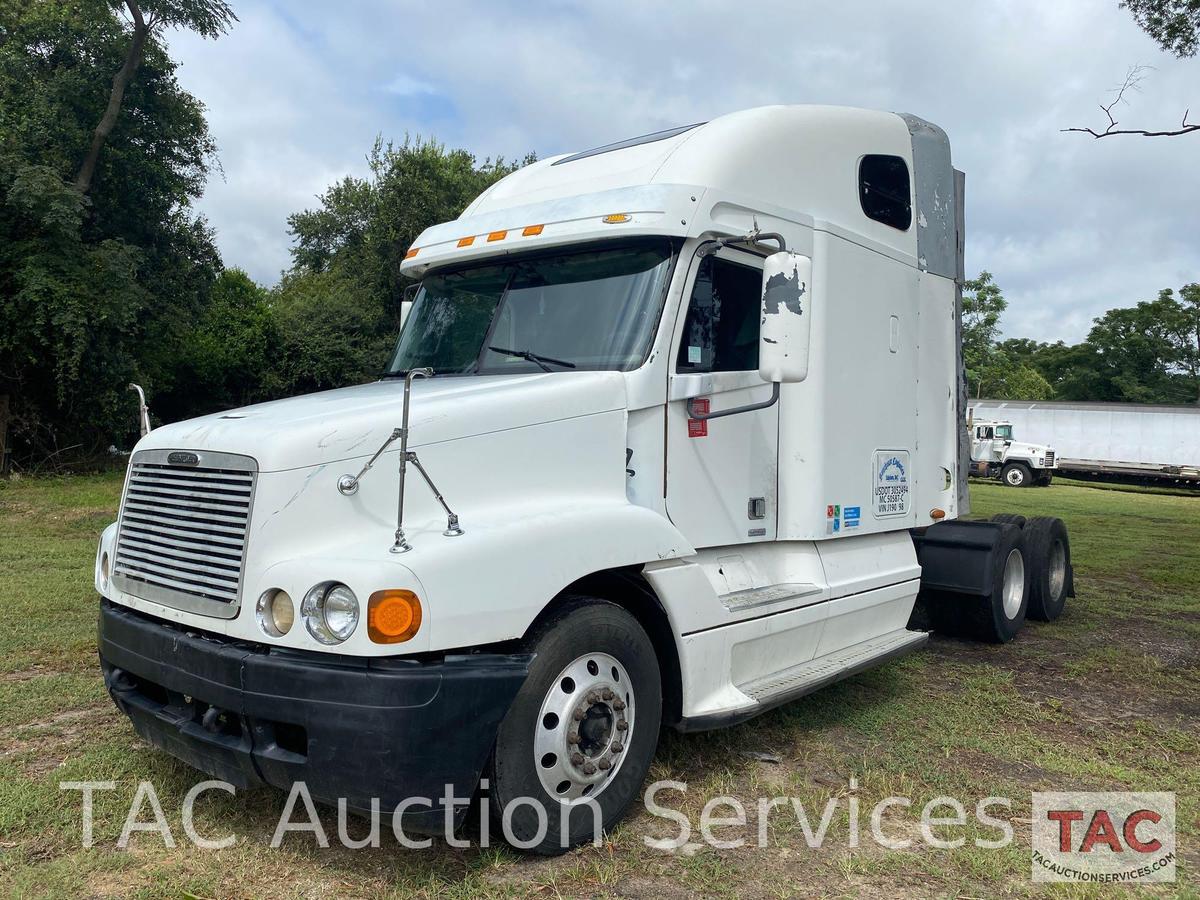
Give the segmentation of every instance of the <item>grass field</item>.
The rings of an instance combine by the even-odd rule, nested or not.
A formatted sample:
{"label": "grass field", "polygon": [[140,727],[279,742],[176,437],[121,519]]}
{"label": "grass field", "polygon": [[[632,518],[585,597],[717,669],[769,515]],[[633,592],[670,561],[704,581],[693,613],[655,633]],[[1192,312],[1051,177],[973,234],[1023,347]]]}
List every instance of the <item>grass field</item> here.
{"label": "grass field", "polygon": [[[275,792],[229,796],[211,791],[196,805],[196,829],[210,837],[236,832],[241,840],[226,851],[195,850],[184,838],[179,809],[197,774],[143,744],[105,696],[94,652],[96,602],[90,585],[96,536],[113,517],[120,486],[116,476],[0,483],[0,584],[5,616],[0,631],[0,891],[16,896],[257,897],[425,896],[565,896],[894,897],[904,895],[966,897],[1037,894],[1028,863],[1031,790],[1168,790],[1177,792],[1180,864],[1177,884],[1159,887],[1161,893],[1200,897],[1200,497],[1118,492],[1061,483],[1047,489],[1014,490],[991,484],[972,485],[974,513],[1059,514],[1071,529],[1078,595],[1058,624],[1031,623],[1009,646],[987,646],[936,638],[929,650],[869,672],[734,729],[701,735],[664,734],[651,777],[688,783],[688,791],[659,797],[698,825],[705,798],[722,794],[741,798],[750,812],[748,827],[715,829],[722,839],[747,838],[748,846],[723,851],[695,842],[672,854],[647,847],[642,837],[674,835],[676,826],[639,808],[601,848],[588,847],[554,860],[526,859],[504,848],[404,851],[389,840],[376,850],[318,849],[309,835],[289,835],[278,850],[268,846],[285,798]],[[936,850],[920,838],[917,809],[938,794],[959,797],[970,811],[983,796],[1011,796],[1015,842],[1003,849]],[[912,797],[914,811],[886,819],[888,834],[914,839],[906,850],[887,851],[867,839],[852,847],[845,812],[850,795],[867,811],[890,794]],[[840,801],[824,847],[810,850],[795,819],[781,812],[768,819],[766,847],[758,848],[755,797],[797,796],[817,819],[828,798]],[[138,783],[152,781],[178,843],[167,850],[157,834],[135,834],[126,852],[115,846]],[[80,795],[58,790],[59,781],[114,780],[117,789],[96,794],[94,848],[80,849]],[[1071,888],[1067,896],[1100,896],[1101,890]],[[336,836],[336,814],[324,815],[326,830]]]}

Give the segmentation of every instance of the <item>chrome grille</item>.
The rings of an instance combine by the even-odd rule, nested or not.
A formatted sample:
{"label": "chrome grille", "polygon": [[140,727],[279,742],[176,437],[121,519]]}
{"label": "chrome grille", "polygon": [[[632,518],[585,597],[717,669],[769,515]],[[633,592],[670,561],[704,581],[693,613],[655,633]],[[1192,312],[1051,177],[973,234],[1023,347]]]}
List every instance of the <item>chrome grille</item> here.
{"label": "chrome grille", "polygon": [[[116,586],[134,595],[184,609],[226,618],[237,614],[248,531],[256,479],[256,464],[248,457],[230,454],[145,451],[133,457],[125,491],[113,569]],[[172,465],[171,458],[200,457],[197,465]]]}
{"label": "chrome grille", "polygon": [[1053,468],[1055,464],[1055,451],[1047,451],[1045,458],[1045,466],[1048,468]]}

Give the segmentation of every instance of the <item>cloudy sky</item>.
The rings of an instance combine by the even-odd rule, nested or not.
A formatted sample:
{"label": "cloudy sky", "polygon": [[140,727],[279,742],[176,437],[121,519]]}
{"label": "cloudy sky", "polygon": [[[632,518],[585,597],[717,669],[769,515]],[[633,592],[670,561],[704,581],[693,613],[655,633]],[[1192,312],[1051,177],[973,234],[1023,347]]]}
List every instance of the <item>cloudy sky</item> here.
{"label": "cloudy sky", "polygon": [[365,174],[365,156],[376,135],[400,141],[408,131],[486,156],[551,155],[770,103],[831,103],[913,112],[943,126],[950,135],[956,166],[967,172],[968,271],[991,270],[1009,298],[1006,335],[1075,341],[1084,338],[1092,318],[1108,308],[1154,297],[1160,288],[1200,280],[1200,134],[1176,138],[1111,137],[1100,141],[1058,130],[1067,125],[1103,125],[1097,105],[1135,63],[1154,67],[1118,118],[1130,127],[1172,127],[1190,104],[1200,120],[1200,59],[1178,61],[1158,49],[1111,0],[947,0],[943,2],[767,2],[744,6],[723,0],[484,2],[381,0],[232,0],[241,22],[215,43],[182,33],[169,36],[182,84],[206,104],[225,176],[214,176],[199,207],[215,227],[226,264],[240,266],[264,284],[274,284],[289,261],[288,213],[315,206],[317,194],[346,174]]}

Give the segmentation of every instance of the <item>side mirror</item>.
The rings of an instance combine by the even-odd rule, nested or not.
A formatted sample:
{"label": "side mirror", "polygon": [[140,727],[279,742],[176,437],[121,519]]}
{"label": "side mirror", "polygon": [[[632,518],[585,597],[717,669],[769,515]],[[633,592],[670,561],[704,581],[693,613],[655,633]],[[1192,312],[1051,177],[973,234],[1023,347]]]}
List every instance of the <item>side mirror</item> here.
{"label": "side mirror", "polygon": [[400,320],[399,325],[402,330],[408,316],[412,310],[415,299],[420,287],[420,283],[414,283],[407,286],[402,293],[400,309]]}
{"label": "side mirror", "polygon": [[812,312],[812,261],[809,257],[782,250],[767,257],[763,269],[759,358],[759,372],[764,381],[775,383],[795,383],[805,381],[808,372]]}

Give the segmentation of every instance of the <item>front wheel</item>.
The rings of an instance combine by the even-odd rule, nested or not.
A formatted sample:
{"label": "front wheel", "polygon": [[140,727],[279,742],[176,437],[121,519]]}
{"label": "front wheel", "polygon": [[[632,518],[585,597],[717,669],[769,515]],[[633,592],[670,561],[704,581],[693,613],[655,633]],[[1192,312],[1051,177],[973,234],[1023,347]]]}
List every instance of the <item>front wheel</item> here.
{"label": "front wheel", "polygon": [[594,838],[598,827],[607,832],[620,820],[644,783],[656,748],[662,712],[661,677],[653,645],[635,618],[618,605],[597,598],[577,597],[539,628],[530,641],[535,656],[526,680],[500,726],[488,771],[491,817],[495,826],[518,847],[551,856]]}
{"label": "front wheel", "polygon": [[1010,462],[1004,466],[1001,473],[1001,477],[1005,484],[1012,487],[1024,487],[1029,486],[1032,482],[1032,474],[1030,468],[1023,463],[1017,462]]}

